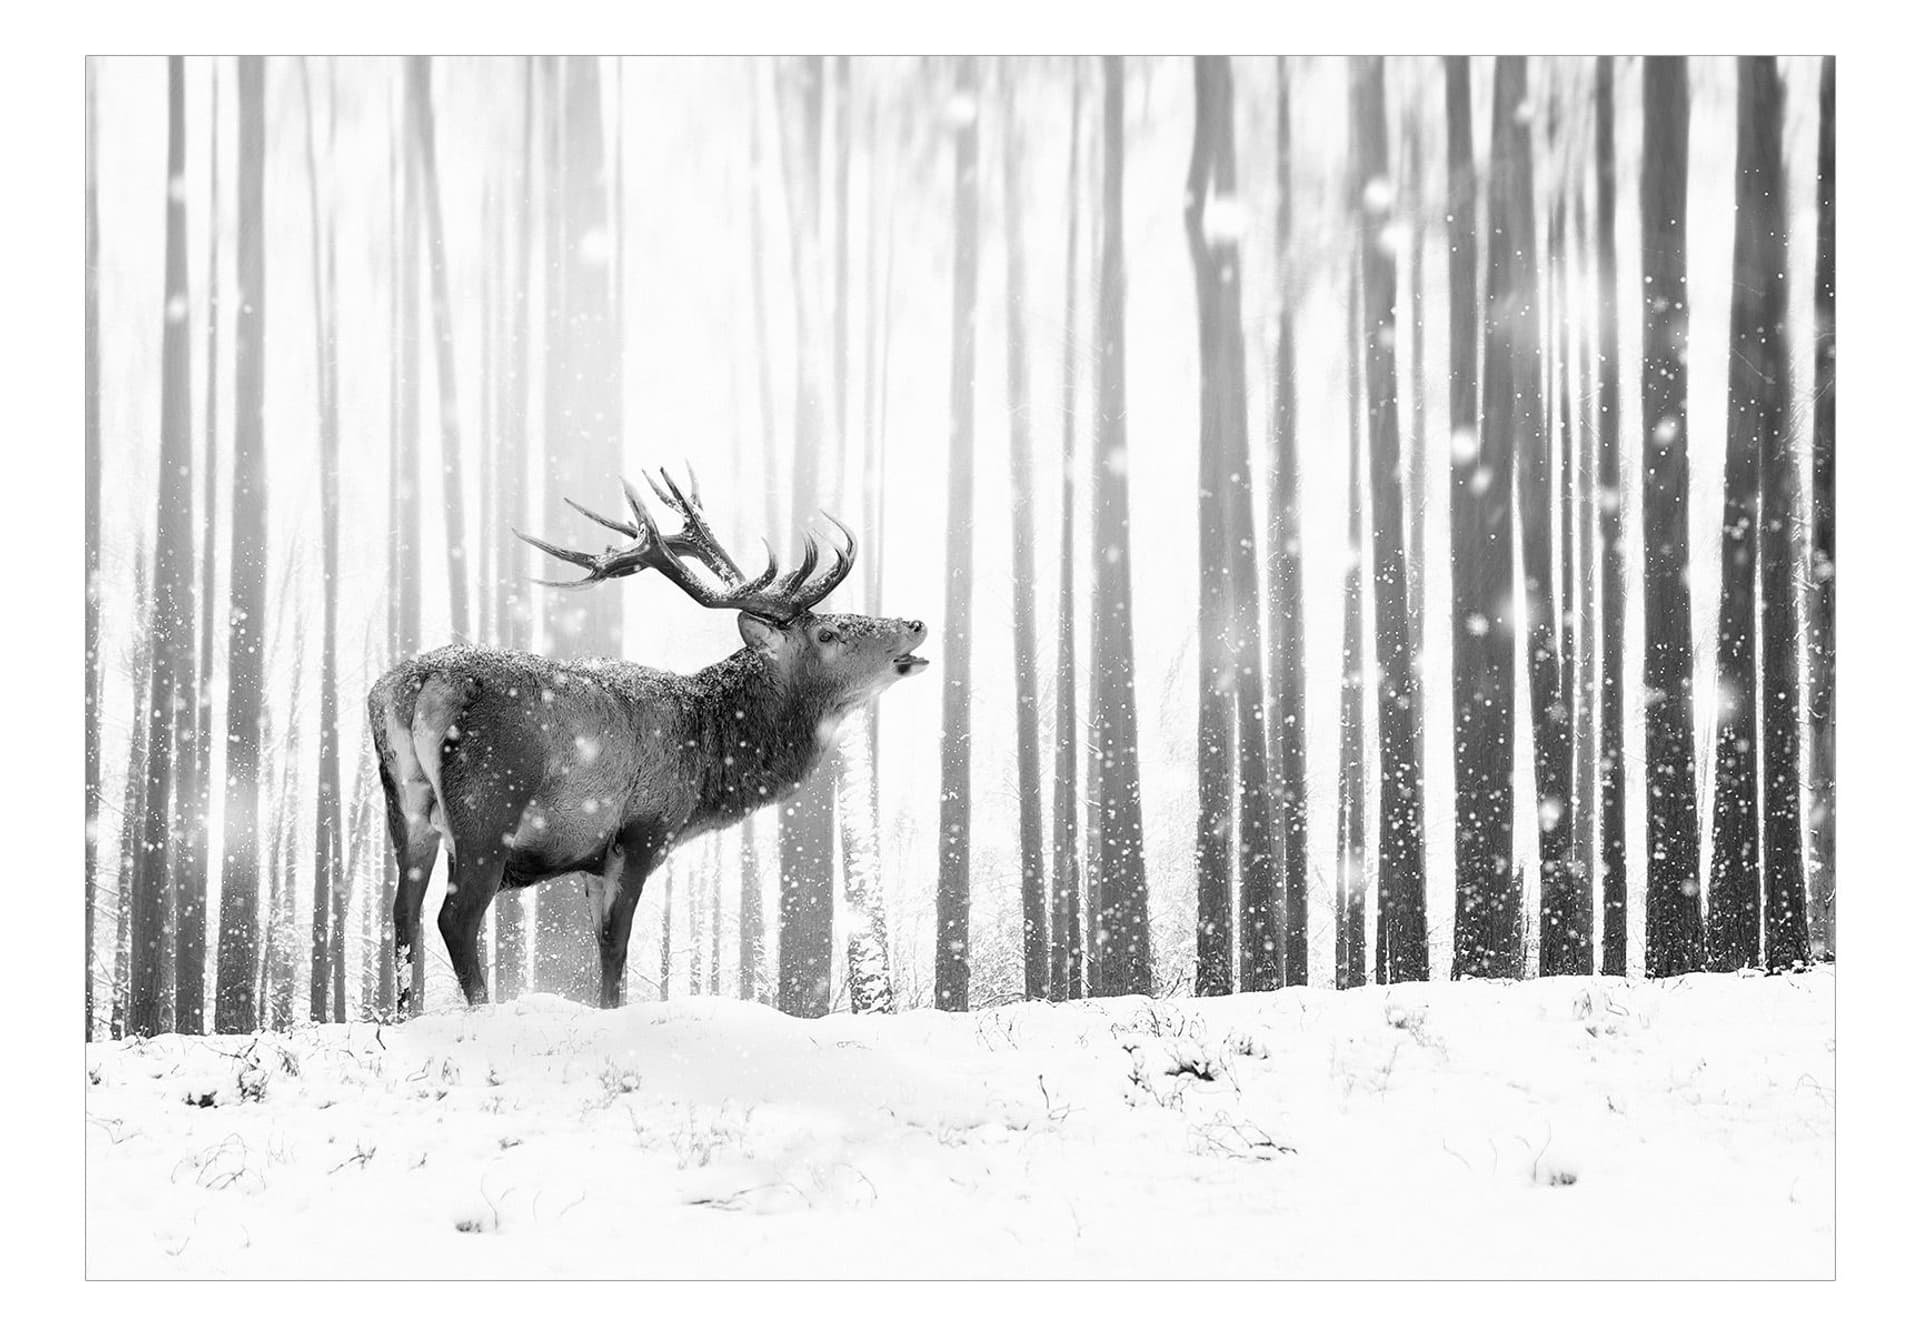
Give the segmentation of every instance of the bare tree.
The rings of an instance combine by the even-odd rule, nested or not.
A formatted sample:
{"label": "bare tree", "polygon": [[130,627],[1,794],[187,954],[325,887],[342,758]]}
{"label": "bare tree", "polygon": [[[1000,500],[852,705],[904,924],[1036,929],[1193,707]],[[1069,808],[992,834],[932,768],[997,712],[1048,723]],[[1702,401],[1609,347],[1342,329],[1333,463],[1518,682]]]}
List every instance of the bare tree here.
{"label": "bare tree", "polygon": [[86,1040],[94,1039],[96,1006],[94,982],[99,829],[101,818],[101,747],[100,724],[101,668],[99,599],[101,591],[101,466],[99,250],[96,83],[89,67],[85,97],[85,245],[84,384],[85,660],[85,952],[86,974],[84,1005]]}
{"label": "bare tree", "polygon": [[1277,163],[1276,270],[1280,277],[1274,366],[1273,463],[1269,473],[1268,516],[1275,529],[1269,537],[1270,634],[1269,733],[1280,785],[1280,817],[1284,891],[1284,981],[1287,986],[1306,985],[1308,934],[1307,905],[1307,788],[1305,752],[1305,623],[1301,567],[1302,536],[1295,394],[1294,290],[1289,280],[1292,266],[1293,210],[1290,78],[1287,57],[1277,59]]}
{"label": "bare tree", "polygon": [[[1450,466],[1456,890],[1453,976],[1518,978],[1523,961],[1521,906],[1514,877],[1514,766],[1513,465],[1516,355],[1509,321],[1516,307],[1532,300],[1514,273],[1511,248],[1489,243],[1484,318],[1477,272],[1477,209],[1469,60],[1465,57],[1445,58],[1449,195]],[[1487,211],[1489,235],[1503,237],[1517,212],[1533,209],[1531,194],[1515,180],[1521,148],[1512,119],[1518,101],[1510,73],[1504,83],[1497,78]],[[1485,349],[1485,420],[1480,405],[1480,358]]]}
{"label": "bare tree", "polygon": [[149,729],[142,828],[132,900],[129,1032],[149,1037],[171,1026],[172,978],[167,974],[172,935],[169,871],[176,749],[190,681],[192,567],[191,506],[191,424],[186,241],[184,60],[168,57],[168,112],[160,452],[153,562],[152,671],[143,725]]}
{"label": "bare tree", "polygon": [[936,893],[936,1006],[946,1010],[967,1010],[969,1003],[971,675],[970,671],[975,354],[978,280],[978,83],[975,59],[961,56],[956,73],[955,99],[960,108],[954,150],[954,243],[948,451],[947,572],[944,624],[939,872]]}
{"label": "bare tree", "polygon": [[1811,581],[1808,614],[1808,654],[1810,674],[1807,704],[1811,725],[1810,783],[1809,934],[1812,957],[1832,958],[1835,952],[1836,798],[1836,645],[1835,422],[1836,392],[1835,265],[1835,57],[1822,60],[1819,94],[1818,214],[1814,295],[1814,412],[1812,454]]}
{"label": "bare tree", "polygon": [[1356,255],[1350,279],[1347,308],[1348,421],[1349,425],[1347,524],[1343,594],[1342,666],[1339,723],[1339,776],[1337,794],[1337,858],[1335,896],[1335,986],[1342,989],[1366,984],[1365,930],[1367,845],[1364,695],[1365,690],[1364,591],[1365,530],[1362,511],[1366,475],[1363,449],[1365,397],[1360,266]]}
{"label": "bare tree", "polygon": [[1062,353],[1061,492],[1061,541],[1059,559],[1058,647],[1055,688],[1052,855],[1051,994],[1054,999],[1078,999],[1084,995],[1083,939],[1081,931],[1081,876],[1078,767],[1081,748],[1076,694],[1078,675],[1075,606],[1075,417],[1080,376],[1078,364],[1082,130],[1083,60],[1070,58],[1072,82],[1067,183],[1067,228]]}
{"label": "bare tree", "polygon": [[264,447],[264,346],[266,301],[264,251],[265,70],[263,58],[242,56],[237,61],[238,126],[235,326],[233,382],[234,408],[227,632],[228,685],[225,715],[226,774],[215,1027],[222,1034],[249,1031],[258,1019],[260,853],[258,843],[264,701],[263,654],[266,625],[267,493]]}
{"label": "bare tree", "polygon": [[1620,469],[1620,405],[1614,124],[1613,59],[1602,55],[1596,62],[1595,111],[1599,373],[1596,483],[1600,491],[1599,526],[1602,565],[1600,621],[1602,645],[1599,706],[1600,848],[1602,896],[1601,973],[1622,976],[1626,973],[1627,906],[1624,720],[1625,552]]}
{"label": "bare tree", "polygon": [[1396,264],[1384,237],[1392,210],[1368,202],[1371,183],[1389,181],[1384,61],[1374,56],[1353,64],[1353,117],[1362,193],[1362,324],[1368,412],[1380,775],[1378,924],[1378,971],[1386,981],[1424,980],[1427,976],[1424,846],[1424,785],[1414,661],[1409,628],[1406,536],[1396,384]]}
{"label": "bare tree", "polygon": [[1687,64],[1684,57],[1659,57],[1644,61],[1641,227],[1644,275],[1642,400],[1645,470],[1643,490],[1647,818],[1648,857],[1646,971],[1656,978],[1691,971],[1701,964],[1702,928],[1699,899],[1699,841],[1692,687],[1693,666],[1688,543],[1686,209],[1690,107]]}

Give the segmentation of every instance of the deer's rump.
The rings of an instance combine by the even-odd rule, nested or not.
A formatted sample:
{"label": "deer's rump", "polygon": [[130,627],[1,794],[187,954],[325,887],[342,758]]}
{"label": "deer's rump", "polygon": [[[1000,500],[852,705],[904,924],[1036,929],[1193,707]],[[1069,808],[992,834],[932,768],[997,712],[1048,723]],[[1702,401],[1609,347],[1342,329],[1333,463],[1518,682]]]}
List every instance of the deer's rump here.
{"label": "deer's rump", "polygon": [[453,645],[399,664],[377,682],[369,698],[370,723],[394,813],[408,840],[438,835],[457,859],[501,855],[504,886],[519,887],[575,870],[598,870],[617,830],[635,814],[633,776],[658,766],[636,750],[650,729],[636,726],[636,700],[589,664],[563,665],[525,654]]}

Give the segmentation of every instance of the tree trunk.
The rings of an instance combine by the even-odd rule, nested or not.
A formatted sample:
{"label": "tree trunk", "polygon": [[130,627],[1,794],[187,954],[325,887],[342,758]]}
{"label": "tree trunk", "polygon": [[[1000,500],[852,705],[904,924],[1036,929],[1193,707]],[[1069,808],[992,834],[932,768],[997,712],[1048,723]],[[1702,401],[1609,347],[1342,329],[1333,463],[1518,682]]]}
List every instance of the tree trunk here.
{"label": "tree trunk", "polygon": [[1602,562],[1599,617],[1601,636],[1599,715],[1600,847],[1602,900],[1601,973],[1624,977],[1627,957],[1626,790],[1624,719],[1625,550],[1622,517],[1623,498],[1620,471],[1620,397],[1615,216],[1616,211],[1613,58],[1602,56],[1597,60],[1595,93],[1599,372],[1596,483],[1600,491],[1599,534]]}
{"label": "tree trunk", "polygon": [[1003,224],[1005,228],[1007,400],[1013,518],[1013,582],[1016,767],[1019,804],[1022,931],[1026,999],[1039,1000],[1049,996],[1048,913],[1040,760],[1034,533],[1032,424],[1029,386],[1023,198],[1021,185],[1022,155],[1012,69],[1003,63],[1001,74],[1005,86],[1003,164]]}
{"label": "tree trunk", "polygon": [[172,1026],[172,981],[167,968],[171,947],[169,874],[176,744],[190,684],[192,565],[190,453],[191,425],[186,244],[184,60],[168,57],[168,188],[166,192],[160,444],[153,565],[152,672],[144,726],[153,729],[148,750],[142,834],[137,855],[131,930],[130,1032],[148,1037]]}
{"label": "tree trunk", "polygon": [[1574,886],[1568,863],[1572,823],[1569,813],[1571,746],[1556,609],[1553,522],[1557,500],[1552,463],[1552,423],[1545,410],[1541,365],[1540,270],[1535,250],[1533,165],[1530,128],[1517,111],[1529,99],[1526,58],[1502,57],[1496,65],[1495,115],[1496,155],[1508,168],[1506,196],[1491,255],[1487,411],[1489,444],[1501,437],[1514,451],[1522,570],[1540,873],[1540,969],[1546,973],[1566,972],[1574,925]]}
{"label": "tree trunk", "polygon": [[946,1011],[969,1008],[971,674],[970,669],[973,500],[974,394],[978,261],[978,85],[975,59],[960,57],[954,101],[961,106],[954,151],[954,232],[949,417],[947,542],[941,751],[940,860],[936,893],[936,1006]]}
{"label": "tree trunk", "polygon": [[[782,116],[783,154],[789,209],[795,321],[796,373],[790,522],[792,538],[800,537],[821,498],[828,437],[822,350],[831,336],[824,313],[821,180],[824,66],[822,57],[804,57],[798,68],[800,115]],[[780,808],[779,1006],[784,1012],[807,1017],[825,1015],[831,1002],[834,900],[833,766],[824,766]]]}
{"label": "tree trunk", "polygon": [[1739,62],[1740,114],[1733,297],[1730,337],[1729,432],[1751,430],[1759,457],[1759,524],[1761,676],[1761,735],[1765,749],[1761,798],[1764,835],[1764,960],[1770,970],[1802,965],[1810,959],[1806,869],[1802,844],[1800,631],[1795,596],[1799,567],[1793,530],[1800,519],[1799,462],[1793,450],[1789,416],[1790,372],[1786,270],[1787,204],[1782,159],[1783,91],[1774,57],[1742,57]]}
{"label": "tree trunk", "polygon": [[237,61],[238,116],[236,316],[234,350],[234,410],[227,666],[228,685],[225,714],[226,773],[215,1026],[220,1033],[248,1032],[258,1021],[260,851],[258,846],[264,701],[263,649],[266,625],[267,497],[264,446],[264,168],[265,148],[264,59],[242,56]]}
{"label": "tree trunk", "polygon": [[1058,645],[1055,691],[1052,851],[1051,995],[1055,999],[1079,999],[1085,995],[1081,920],[1081,884],[1078,771],[1080,747],[1076,690],[1078,676],[1075,604],[1075,455],[1077,394],[1079,387],[1079,307],[1083,61],[1072,59],[1072,104],[1068,128],[1067,227],[1062,354],[1062,390]]}
{"label": "tree trunk", "polygon": [[1099,846],[1097,912],[1091,926],[1098,969],[1097,995],[1148,994],[1152,985],[1147,883],[1144,862],[1133,643],[1126,389],[1124,195],[1125,59],[1103,56],[1104,161],[1095,339],[1097,348],[1093,502],[1097,578],[1093,601],[1093,761],[1099,768],[1096,840]]}
{"label": "tree trunk", "polygon": [[1658,978],[1699,968],[1703,935],[1699,899],[1699,836],[1692,689],[1693,663],[1688,540],[1686,222],[1690,105],[1686,58],[1662,57],[1645,60],[1641,197],[1644,284],[1642,398],[1645,469],[1643,492],[1648,880],[1647,887],[1646,974]]}
{"label": "tree trunk", "polygon": [[437,403],[442,447],[443,500],[447,530],[447,563],[452,630],[455,640],[468,640],[470,587],[467,565],[464,477],[445,233],[443,222],[429,56],[409,56],[407,66],[409,103],[412,114],[414,150],[418,167],[419,200],[424,206],[429,279],[435,334]]}
{"label": "tree trunk", "polygon": [[757,841],[757,819],[749,818],[740,825],[739,984],[739,998],[748,1001],[762,1000],[760,980],[763,928],[759,857]]}
{"label": "tree trunk", "polygon": [[309,988],[309,1018],[317,1023],[329,1019],[328,997],[332,995],[331,1017],[336,1023],[345,1021],[344,975],[345,889],[341,839],[342,809],[338,735],[337,660],[337,595],[339,555],[339,432],[337,378],[333,342],[333,235],[320,198],[315,123],[307,61],[303,56],[300,67],[305,113],[318,418],[321,525],[321,608],[320,683],[311,948]]}
{"label": "tree trunk", "polygon": [[1214,253],[1204,229],[1204,212],[1215,192],[1230,193],[1224,182],[1216,182],[1216,123],[1232,114],[1226,59],[1195,58],[1195,130],[1184,200],[1185,231],[1196,288],[1201,386],[1197,494],[1199,547],[1198,612],[1197,804],[1194,855],[1196,882],[1196,996],[1230,994],[1234,981],[1233,863],[1234,705],[1235,685],[1230,623],[1232,590],[1227,558],[1225,433],[1232,428],[1223,418],[1235,411],[1244,416],[1244,403],[1224,404],[1227,351],[1221,288],[1234,256]]}
{"label": "tree trunk", "polygon": [[101,671],[99,599],[101,566],[100,536],[101,454],[98,170],[97,165],[97,90],[90,72],[86,86],[85,238],[84,395],[85,650],[85,970],[85,1040],[94,1039],[96,1002],[94,981],[101,769],[100,705]]}
{"label": "tree trunk", "polygon": [[[1397,269],[1385,235],[1391,210],[1367,206],[1363,187],[1362,334],[1365,359],[1369,438],[1380,773],[1378,935],[1379,971],[1386,981],[1425,980],[1428,972],[1424,855],[1424,779],[1408,607],[1406,537],[1396,385]],[[1355,68],[1353,119],[1362,182],[1389,181],[1383,60],[1366,57]]]}
{"label": "tree trunk", "polygon": [[1808,710],[1811,724],[1810,788],[1809,945],[1813,958],[1832,959],[1835,953],[1836,815],[1836,666],[1835,419],[1836,395],[1835,256],[1835,58],[1823,58],[1819,94],[1818,220],[1815,263],[1814,410],[1812,453],[1812,551],[1808,605],[1809,670]]}
{"label": "tree trunk", "polygon": [[1280,785],[1280,824],[1284,886],[1284,984],[1304,987],[1308,974],[1308,819],[1305,723],[1305,623],[1301,561],[1302,533],[1296,411],[1294,317],[1290,80],[1287,57],[1277,59],[1277,166],[1276,269],[1279,279],[1273,410],[1273,465],[1269,473],[1268,516],[1274,527],[1269,540],[1269,582],[1272,593],[1268,727]]}
{"label": "tree trunk", "polygon": [[[1515,355],[1510,324],[1515,308],[1533,299],[1513,274],[1511,249],[1505,244],[1488,245],[1488,304],[1483,318],[1477,270],[1476,202],[1469,60],[1465,57],[1445,58],[1448,135],[1451,518],[1456,897],[1453,977],[1520,977],[1524,955],[1521,900],[1515,889],[1513,835],[1515,723],[1512,476]],[[1498,78],[1487,211],[1490,234],[1504,239],[1517,213],[1532,210],[1531,192],[1515,187],[1520,150],[1511,116],[1518,102],[1509,76],[1504,86]],[[1483,423],[1478,390],[1483,338],[1487,385]]]}
{"label": "tree trunk", "polygon": [[1349,283],[1347,325],[1349,460],[1346,561],[1343,582],[1342,668],[1339,722],[1339,778],[1337,796],[1337,857],[1335,896],[1335,987],[1342,989],[1364,985],[1367,979],[1365,940],[1367,845],[1364,691],[1365,650],[1363,621],[1365,541],[1362,501],[1367,476],[1363,454],[1365,391],[1360,264],[1357,254]]}
{"label": "tree trunk", "polygon": [[[136,891],[139,843],[143,831],[147,757],[152,731],[137,716],[129,730],[128,760],[122,798],[117,882],[112,994],[109,1033],[116,1040],[128,1036],[131,989],[131,931],[133,896]],[[132,669],[129,675],[133,700],[140,701],[149,691],[152,662],[150,580],[145,552],[135,552],[134,605],[139,622],[135,628]]]}
{"label": "tree trunk", "polygon": [[874,803],[870,787],[874,770],[867,749],[868,736],[864,727],[848,727],[838,753],[839,772],[836,783],[847,899],[847,974],[850,1005],[854,1014],[894,1012],[885,905],[881,883],[879,830],[873,819]]}

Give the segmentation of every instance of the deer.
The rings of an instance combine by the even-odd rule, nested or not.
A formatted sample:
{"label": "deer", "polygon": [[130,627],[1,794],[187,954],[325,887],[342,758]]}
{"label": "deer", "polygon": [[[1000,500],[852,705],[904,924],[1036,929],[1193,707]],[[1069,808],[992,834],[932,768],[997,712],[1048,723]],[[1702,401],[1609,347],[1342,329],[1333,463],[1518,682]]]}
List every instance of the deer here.
{"label": "deer", "polygon": [[523,542],[587,572],[579,579],[536,583],[580,589],[650,570],[663,575],[702,608],[736,611],[741,648],[689,675],[607,658],[562,659],[459,642],[425,652],[388,668],[368,692],[368,712],[398,872],[392,904],[399,1014],[419,1008],[408,987],[427,883],[443,843],[448,853],[447,891],[437,922],[467,1004],[486,1005],[489,988],[478,957],[478,930],[495,895],[583,871],[600,956],[599,1006],[620,1007],[631,924],[644,884],[677,844],[733,824],[792,793],[819,766],[842,722],[894,684],[926,669],[924,622],[816,610],[852,570],[858,544],[846,526],[825,515],[840,535],[823,567],[818,538],[806,531],[800,562],[782,573],[769,543],[766,569],[749,578],[713,534],[690,468],[685,490],[664,469],[645,480],[682,526],[664,534],[631,482],[621,481],[632,520],[610,519],[568,499],[575,511],[631,540],[593,556],[513,530]]}

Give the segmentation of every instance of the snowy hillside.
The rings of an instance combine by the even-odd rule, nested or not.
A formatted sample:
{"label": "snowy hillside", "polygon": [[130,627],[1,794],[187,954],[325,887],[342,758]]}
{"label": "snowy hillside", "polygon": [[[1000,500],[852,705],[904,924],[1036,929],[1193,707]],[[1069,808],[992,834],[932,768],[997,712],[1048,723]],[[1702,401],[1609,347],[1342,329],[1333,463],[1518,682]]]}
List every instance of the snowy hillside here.
{"label": "snowy hillside", "polygon": [[808,1022],[724,999],[635,1005],[610,1015],[544,997],[387,1028],[355,1023],[245,1039],[175,1037],[92,1045],[88,1052],[88,1272],[90,1276],[909,1276],[1832,1275],[1834,1232],[1834,973],[1782,977],[1696,976],[1660,983],[1589,979],[1418,985],[1151,1002],[1132,999]]}

